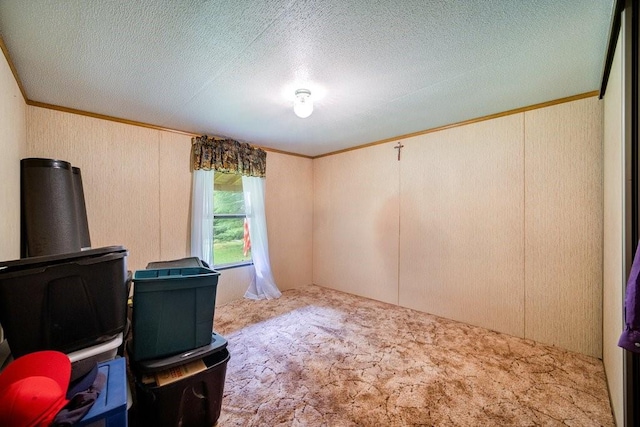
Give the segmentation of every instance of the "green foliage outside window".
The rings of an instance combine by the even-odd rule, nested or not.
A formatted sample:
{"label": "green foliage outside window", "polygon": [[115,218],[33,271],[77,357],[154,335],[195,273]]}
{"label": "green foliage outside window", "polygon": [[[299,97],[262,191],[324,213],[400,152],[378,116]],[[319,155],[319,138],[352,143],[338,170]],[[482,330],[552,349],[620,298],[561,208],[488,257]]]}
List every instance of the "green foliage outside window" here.
{"label": "green foliage outside window", "polygon": [[[220,265],[251,261],[250,249],[244,256],[244,217],[245,212],[244,197],[242,190],[242,182],[239,176],[216,173],[214,188],[214,265]],[[215,215],[242,215],[242,217],[215,217]]]}
{"label": "green foliage outside window", "polygon": [[236,187],[235,191],[223,190],[214,187],[214,214],[245,214],[244,199],[241,183]]}

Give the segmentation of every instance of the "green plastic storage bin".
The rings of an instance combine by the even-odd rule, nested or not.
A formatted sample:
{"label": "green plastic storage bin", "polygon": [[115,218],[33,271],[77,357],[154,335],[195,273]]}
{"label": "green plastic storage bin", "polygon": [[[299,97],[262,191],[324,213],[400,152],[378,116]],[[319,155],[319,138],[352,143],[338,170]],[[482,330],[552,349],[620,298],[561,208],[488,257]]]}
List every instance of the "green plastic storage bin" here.
{"label": "green plastic storage bin", "polygon": [[206,268],[173,268],[138,270],[134,275],[132,342],[133,352],[133,360],[137,361],[167,356],[210,344],[212,334],[217,284],[219,275],[217,271]]}

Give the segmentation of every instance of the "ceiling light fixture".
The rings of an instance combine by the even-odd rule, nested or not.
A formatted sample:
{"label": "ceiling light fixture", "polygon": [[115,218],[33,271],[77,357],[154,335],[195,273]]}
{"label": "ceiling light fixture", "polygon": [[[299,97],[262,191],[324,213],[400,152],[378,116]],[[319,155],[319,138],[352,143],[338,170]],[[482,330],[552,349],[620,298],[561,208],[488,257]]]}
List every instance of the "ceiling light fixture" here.
{"label": "ceiling light fixture", "polygon": [[310,116],[313,111],[313,102],[311,98],[311,92],[307,89],[297,89],[295,93],[294,107],[293,108],[296,115],[301,118],[306,118]]}

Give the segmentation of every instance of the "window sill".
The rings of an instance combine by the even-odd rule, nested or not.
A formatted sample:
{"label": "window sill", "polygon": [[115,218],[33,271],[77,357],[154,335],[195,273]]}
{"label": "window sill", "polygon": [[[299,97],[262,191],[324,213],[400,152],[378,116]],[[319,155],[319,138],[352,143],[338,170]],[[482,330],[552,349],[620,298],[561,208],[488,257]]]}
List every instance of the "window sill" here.
{"label": "window sill", "polygon": [[214,270],[221,271],[235,268],[248,266],[253,265],[253,262],[249,261],[250,262],[244,262],[231,264],[215,265],[212,267]]}

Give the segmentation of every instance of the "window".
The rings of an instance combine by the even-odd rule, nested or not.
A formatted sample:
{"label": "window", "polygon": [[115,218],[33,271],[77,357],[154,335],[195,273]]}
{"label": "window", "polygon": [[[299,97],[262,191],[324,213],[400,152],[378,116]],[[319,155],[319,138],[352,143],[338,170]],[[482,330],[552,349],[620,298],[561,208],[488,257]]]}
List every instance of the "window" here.
{"label": "window", "polygon": [[214,175],[214,242],[213,246],[214,258],[214,263],[216,267],[250,263],[252,261],[248,231],[245,225],[246,219],[242,181],[242,176],[238,174],[229,174],[216,171]]}

